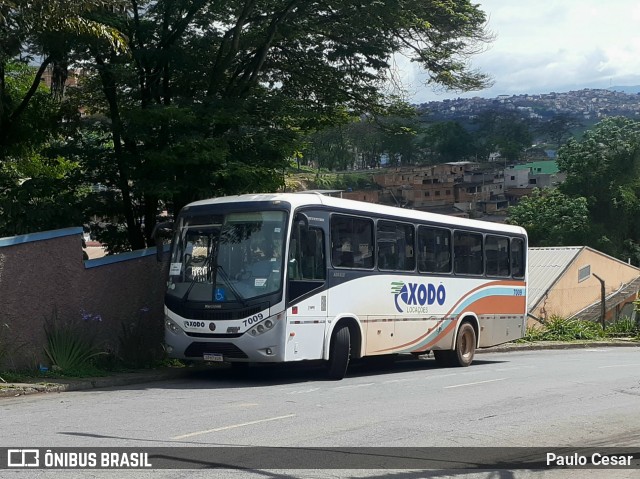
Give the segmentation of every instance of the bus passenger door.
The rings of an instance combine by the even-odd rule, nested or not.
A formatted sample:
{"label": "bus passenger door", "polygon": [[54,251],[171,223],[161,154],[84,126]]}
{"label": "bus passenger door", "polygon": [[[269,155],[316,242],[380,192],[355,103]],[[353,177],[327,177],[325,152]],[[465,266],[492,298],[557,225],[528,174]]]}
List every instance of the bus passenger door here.
{"label": "bus passenger door", "polygon": [[285,360],[321,359],[323,355],[324,338],[327,325],[327,307],[326,274],[327,268],[325,254],[325,235],[322,227],[315,227],[312,221],[294,222],[289,249],[287,272],[287,330]]}

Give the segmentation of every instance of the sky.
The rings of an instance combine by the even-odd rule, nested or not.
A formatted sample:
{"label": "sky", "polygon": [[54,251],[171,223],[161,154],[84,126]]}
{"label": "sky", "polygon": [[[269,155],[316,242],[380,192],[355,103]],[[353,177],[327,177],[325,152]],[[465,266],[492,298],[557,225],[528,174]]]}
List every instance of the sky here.
{"label": "sky", "polygon": [[509,95],[562,92],[587,88],[608,88],[612,86],[640,85],[640,2],[633,0],[473,0],[488,16],[487,29],[495,35],[495,40],[485,51],[472,57],[470,65],[492,76],[494,83],[489,89],[467,93],[434,91],[432,87],[421,85],[419,68],[403,59],[396,60],[403,83],[408,90],[412,102],[440,101],[449,98],[467,98],[475,96],[491,98],[504,94]]}

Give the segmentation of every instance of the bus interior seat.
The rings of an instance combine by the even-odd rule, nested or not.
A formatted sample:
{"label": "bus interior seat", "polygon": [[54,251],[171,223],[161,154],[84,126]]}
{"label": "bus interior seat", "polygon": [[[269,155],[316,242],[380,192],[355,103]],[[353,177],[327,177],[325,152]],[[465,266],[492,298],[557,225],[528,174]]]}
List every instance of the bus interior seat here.
{"label": "bus interior seat", "polygon": [[341,251],[339,256],[339,260],[338,264],[341,266],[346,267],[353,267],[354,265],[354,256],[353,252],[347,251]]}

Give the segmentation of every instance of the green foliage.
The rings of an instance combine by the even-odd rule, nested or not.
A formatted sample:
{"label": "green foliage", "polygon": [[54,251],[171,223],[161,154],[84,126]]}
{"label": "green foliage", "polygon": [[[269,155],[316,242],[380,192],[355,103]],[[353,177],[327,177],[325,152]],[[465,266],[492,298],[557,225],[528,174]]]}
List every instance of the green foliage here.
{"label": "green foliage", "polygon": [[600,322],[578,320],[574,319],[567,319],[557,316],[553,316],[541,326],[532,327],[528,327],[526,334],[519,342],[556,341],[593,340],[624,337],[640,339],[640,329],[637,323],[633,320],[626,317],[612,322],[608,322],[604,331]]}
{"label": "green foliage", "polygon": [[604,338],[604,333],[600,324],[593,322],[570,319],[566,319],[558,316],[552,316],[549,320],[545,322],[542,328],[528,328],[526,334],[522,340],[526,342],[535,341],[562,341],[585,340],[594,340]]}
{"label": "green foliage", "polygon": [[607,323],[605,332],[608,337],[617,337],[621,336],[626,337],[630,337],[637,336],[640,332],[640,327],[636,321],[628,317],[624,317],[613,322]]}
{"label": "green foliage", "polygon": [[497,151],[506,159],[512,161],[520,159],[523,152],[531,146],[533,137],[531,131],[531,125],[527,121],[522,119],[517,113],[501,111],[487,111],[482,114],[474,121],[476,128],[474,134],[474,141],[477,153],[482,157],[487,158],[490,153]]}
{"label": "green foliage", "polygon": [[82,333],[78,327],[72,323],[64,323],[59,318],[55,310],[50,319],[46,322],[45,327],[46,344],[44,351],[51,364],[52,368],[67,375],[85,375],[87,371],[94,371],[92,360],[98,356],[105,353],[95,346],[92,340]]}
{"label": "green foliage", "polygon": [[[46,88],[40,85],[33,93],[30,107],[11,123],[11,133],[4,142],[0,138],[0,237],[82,224],[84,217],[80,203],[87,191],[79,184],[81,171],[77,162],[59,154],[56,150],[62,139],[56,125],[59,118],[59,103],[54,101]],[[5,66],[7,76],[5,87],[5,106],[16,104],[24,97],[35,76],[35,69],[19,62],[8,62]]]}
{"label": "green foliage", "polygon": [[558,151],[558,167],[567,174],[567,179],[560,187],[563,193],[573,197],[583,196],[586,200],[593,232],[587,243],[623,260],[630,258],[636,264],[640,264],[640,223],[636,220],[640,212],[640,122],[619,117],[611,117],[603,120],[586,132],[580,140],[572,139]]}
{"label": "green foliage", "polygon": [[0,235],[7,236],[80,225],[84,218],[81,203],[87,191],[77,185],[77,166],[61,157],[47,158],[37,153],[19,162],[0,164]]}
{"label": "green foliage", "polygon": [[578,137],[578,129],[584,126],[578,118],[566,113],[557,113],[550,119],[539,124],[536,129],[536,133],[547,139],[550,143],[549,147],[558,147],[573,136]]}
{"label": "green foliage", "polygon": [[421,144],[430,150],[440,162],[457,161],[467,159],[475,150],[474,139],[470,133],[458,122],[450,121],[435,123],[426,128]]}
{"label": "green foliage", "polygon": [[[177,212],[185,203],[205,197],[239,193],[272,191],[282,187],[289,157],[300,158],[307,133],[350,122],[352,115],[368,114],[377,122],[360,122],[355,135],[338,145],[315,166],[340,167],[379,165],[384,153],[393,161],[410,162],[414,156],[415,124],[406,119],[411,109],[396,96],[385,95],[386,79],[393,69],[390,58],[401,51],[425,69],[429,83],[460,90],[483,88],[490,83],[487,76],[469,67],[468,58],[492,38],[486,31],[486,14],[468,0],[451,2],[408,0],[362,4],[344,0],[330,3],[270,0],[260,2],[185,0],[129,3],[116,0],[39,0],[0,3],[0,161],[4,162],[18,148],[48,167],[60,156],[76,167],[66,175],[29,191],[52,211],[57,210],[70,221],[77,218],[48,194],[52,185],[60,186],[73,210],[98,219],[98,236],[112,252],[149,246],[159,207]],[[43,61],[17,95],[5,88],[6,64],[23,55]],[[52,102],[53,127],[35,127],[36,102],[43,95]],[[64,90],[69,66],[82,66],[79,88]],[[45,221],[21,211],[24,225],[59,225],[61,221]],[[47,66],[52,68],[52,91],[41,91],[40,81]],[[100,184],[107,189],[76,197],[70,193]],[[39,141],[14,132],[47,131]],[[365,134],[375,128],[379,136]]]}
{"label": "green foliage", "polygon": [[587,200],[583,197],[570,197],[555,189],[534,189],[530,196],[523,197],[517,205],[509,208],[509,223],[521,226],[527,230],[529,237],[529,245],[534,246],[553,246],[582,245],[589,230],[589,212],[587,208]]}
{"label": "green foliage", "polygon": [[360,189],[377,188],[377,184],[374,182],[371,174],[363,173],[347,173],[345,174],[337,175],[335,183],[332,188],[345,190],[354,189]]}

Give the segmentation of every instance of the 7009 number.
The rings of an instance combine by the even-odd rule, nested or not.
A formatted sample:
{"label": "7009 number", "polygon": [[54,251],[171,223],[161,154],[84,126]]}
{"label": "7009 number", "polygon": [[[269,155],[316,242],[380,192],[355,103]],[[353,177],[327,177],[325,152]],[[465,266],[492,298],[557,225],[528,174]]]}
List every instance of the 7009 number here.
{"label": "7009 number", "polygon": [[264,318],[263,314],[259,313],[244,320],[243,321],[244,326],[249,326],[258,322]]}

